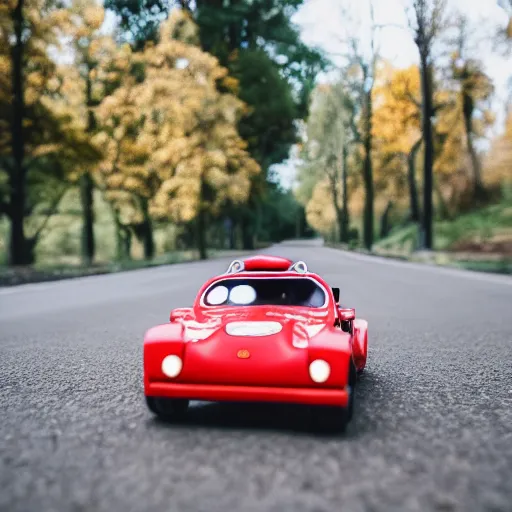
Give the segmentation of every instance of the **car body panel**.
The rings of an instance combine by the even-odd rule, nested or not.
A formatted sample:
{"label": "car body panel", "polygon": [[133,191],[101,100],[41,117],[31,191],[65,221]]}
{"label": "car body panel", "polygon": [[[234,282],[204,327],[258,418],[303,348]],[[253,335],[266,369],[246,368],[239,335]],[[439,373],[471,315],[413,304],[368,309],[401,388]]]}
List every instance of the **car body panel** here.
{"label": "car body panel", "polygon": [[184,384],[176,383],[156,382],[149,384],[146,390],[146,396],[163,397],[194,400],[209,401],[252,402],[269,402],[290,403],[314,405],[339,406],[343,407],[347,406],[350,392],[346,389],[301,388],[281,387],[217,385],[207,384]]}
{"label": "car body panel", "polygon": [[[211,278],[200,289],[192,306],[172,310],[169,323],[149,328],[144,339],[144,384],[146,396],[155,396],[217,401],[221,400],[276,401],[342,405],[346,403],[350,381],[350,368],[352,361],[358,371],[362,371],[366,363],[367,339],[367,321],[354,318],[350,332],[344,332],[341,327],[342,314],[331,289],[321,277],[305,270],[305,265],[289,271],[292,261],[282,258],[258,256],[235,264],[235,271]],[[253,279],[311,279],[325,292],[325,303],[318,307],[306,307],[294,305],[206,305],[205,293],[222,280],[241,279],[249,283]],[[313,382],[308,365],[317,359],[327,361],[330,367],[328,379],[321,383]],[[183,362],[181,372],[174,378],[167,377],[162,371],[162,360],[169,355],[179,356]]]}

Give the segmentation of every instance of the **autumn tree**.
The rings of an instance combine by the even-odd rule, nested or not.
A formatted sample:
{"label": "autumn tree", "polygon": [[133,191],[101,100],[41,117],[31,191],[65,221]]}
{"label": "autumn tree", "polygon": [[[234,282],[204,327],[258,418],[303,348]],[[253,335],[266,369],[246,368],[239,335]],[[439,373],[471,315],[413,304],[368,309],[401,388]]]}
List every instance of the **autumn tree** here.
{"label": "autumn tree", "polygon": [[512,167],[512,111],[509,109],[506,120],[504,133],[493,140],[489,151],[484,162],[487,181],[494,184],[505,185],[510,187],[512,183],[512,174],[510,170]]}
{"label": "autumn tree", "polygon": [[[0,5],[0,35],[2,39],[0,47],[0,122],[3,134],[0,144],[1,169],[7,174],[6,187],[2,194],[2,211],[9,218],[11,226],[9,262],[13,265],[33,263],[33,250],[46,221],[27,235],[26,221],[40,204],[47,203],[47,217],[54,212],[62,193],[62,187],[56,186],[54,179],[60,184],[67,179],[67,173],[78,160],[93,160],[99,156],[89,143],[73,111],[64,99],[66,92],[66,76],[49,56],[49,47],[58,48],[60,42],[58,36],[66,15],[66,10],[56,8],[51,0],[19,0]],[[42,193],[44,185],[50,186]]]}
{"label": "autumn tree", "polygon": [[377,106],[374,112],[374,121],[373,126],[374,136],[377,141],[375,153],[377,158],[377,181],[385,181],[386,185],[395,180],[397,194],[400,194],[401,183],[405,182],[408,191],[409,205],[409,215],[407,220],[416,223],[420,221],[420,208],[416,172],[416,159],[422,144],[420,110],[420,77],[418,67],[414,65],[404,69],[396,69],[389,65],[385,65],[380,72],[374,94],[374,101]]}
{"label": "autumn tree", "polygon": [[[228,69],[230,76],[238,80],[240,85],[236,94],[250,109],[250,115],[242,117],[239,122],[240,135],[248,142],[248,150],[263,170],[252,182],[249,201],[242,206],[228,205],[222,214],[231,218],[233,227],[237,224],[242,228],[243,246],[247,249],[252,249],[260,227],[268,221],[263,219],[268,209],[261,207],[268,198],[269,169],[273,165],[281,162],[288,157],[290,149],[297,139],[295,120],[306,117],[310,91],[313,89],[317,73],[326,68],[327,62],[317,50],[310,48],[301,41],[299,29],[292,24],[291,19],[304,0],[258,0],[196,1],[180,0],[179,4],[188,11],[199,26],[202,49],[217,57],[220,64]],[[121,26],[125,39],[135,42],[139,38],[156,39],[145,30],[162,18],[161,14],[179,2],[116,2],[107,0],[106,5],[121,16]]]}
{"label": "autumn tree", "polygon": [[[80,113],[85,118],[85,131],[91,138],[96,130],[94,107],[98,105],[104,92],[105,87],[99,80],[98,70],[109,61],[115,48],[114,41],[107,35],[101,33],[105,15],[104,7],[95,0],[74,0],[67,11],[68,16],[63,29],[63,34],[71,38],[75,69],[79,74],[78,78],[83,87],[83,94],[81,94],[82,104],[78,106]],[[80,195],[83,213],[81,244],[83,264],[89,264],[93,261],[95,252],[94,227],[94,206],[93,202],[94,182],[92,170],[81,166],[80,184]]]}
{"label": "autumn tree", "polygon": [[122,48],[126,70],[120,87],[111,95],[104,99],[98,109],[98,116],[104,128],[95,140],[104,146],[109,157],[100,168],[111,198],[121,207],[128,205],[131,217],[126,222],[146,225],[146,257],[150,248],[151,232],[149,225],[151,217],[179,222],[196,222],[197,242],[201,257],[206,258],[205,230],[208,215],[215,215],[228,200],[238,204],[247,200],[252,176],[258,175],[259,167],[246,151],[246,144],[239,136],[236,124],[245,107],[233,94],[219,91],[219,82],[226,88],[235,87],[226,70],[219,65],[217,59],[201,50],[197,45],[197,27],[185,12],[177,10],[161,25],[159,43],[150,46],[142,53],[133,53],[128,46]]}

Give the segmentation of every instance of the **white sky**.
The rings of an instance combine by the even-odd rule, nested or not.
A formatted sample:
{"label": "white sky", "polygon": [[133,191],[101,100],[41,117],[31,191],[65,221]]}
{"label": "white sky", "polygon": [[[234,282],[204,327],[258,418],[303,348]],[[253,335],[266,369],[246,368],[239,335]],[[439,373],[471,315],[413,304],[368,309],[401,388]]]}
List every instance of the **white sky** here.
{"label": "white sky", "polygon": [[[302,37],[306,43],[317,46],[332,54],[340,53],[344,50],[339,37],[348,31],[355,32],[362,41],[367,41],[368,15],[368,0],[305,0],[304,4],[293,20],[302,30]],[[493,78],[496,87],[495,106],[497,110],[502,110],[506,100],[506,83],[512,72],[512,62],[499,56],[488,47],[497,25],[505,26],[508,20],[507,15],[497,4],[497,0],[449,0],[449,8],[465,13],[474,24],[474,35],[479,39],[473,56],[479,57],[485,64],[487,73]],[[407,19],[404,8],[405,0],[374,0],[376,24],[380,25],[397,24],[403,26],[403,29],[388,27],[379,31],[380,52],[382,57],[389,60],[398,67],[405,67],[418,61],[417,51],[407,27]],[[276,167],[279,171],[282,184],[287,187],[292,184],[295,173],[293,161]],[[341,11],[341,5],[348,7],[352,19],[348,19]],[[496,129],[501,130],[501,122]]]}

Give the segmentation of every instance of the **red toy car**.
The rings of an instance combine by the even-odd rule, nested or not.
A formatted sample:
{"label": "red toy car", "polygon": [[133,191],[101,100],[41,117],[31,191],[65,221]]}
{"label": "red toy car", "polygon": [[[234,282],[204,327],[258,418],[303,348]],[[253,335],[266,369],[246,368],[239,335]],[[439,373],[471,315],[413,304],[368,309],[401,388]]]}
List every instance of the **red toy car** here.
{"label": "red toy car", "polygon": [[306,264],[272,256],[255,256],[242,261],[234,260],[225,274],[212,278],[200,289],[193,307],[174,309],[170,315],[170,322],[148,329],[144,339],[144,388],[147,405],[154,414],[166,420],[183,416],[191,400],[209,401],[298,403],[315,407],[314,419],[323,418],[320,412],[328,412],[330,426],[344,430],[352,416],[357,375],[363,371],[367,357],[367,321],[355,318],[355,309],[346,309],[339,306],[339,288],[330,288],[321,277],[308,271]]}

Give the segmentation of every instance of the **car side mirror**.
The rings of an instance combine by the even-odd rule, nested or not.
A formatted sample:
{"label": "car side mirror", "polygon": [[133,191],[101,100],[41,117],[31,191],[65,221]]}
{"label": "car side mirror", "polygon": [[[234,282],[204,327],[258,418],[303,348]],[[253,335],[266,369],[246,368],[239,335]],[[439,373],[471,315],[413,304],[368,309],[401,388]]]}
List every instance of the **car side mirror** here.
{"label": "car side mirror", "polygon": [[171,310],[169,320],[170,318],[170,322],[173,322],[179,319],[183,318],[187,316],[192,312],[192,308],[176,308],[176,309]]}
{"label": "car side mirror", "polygon": [[340,298],[340,288],[334,287],[333,286],[332,290],[334,298],[336,304],[339,304]]}
{"label": "car side mirror", "polygon": [[355,309],[353,308],[339,308],[339,312],[341,321],[353,321],[355,318]]}

